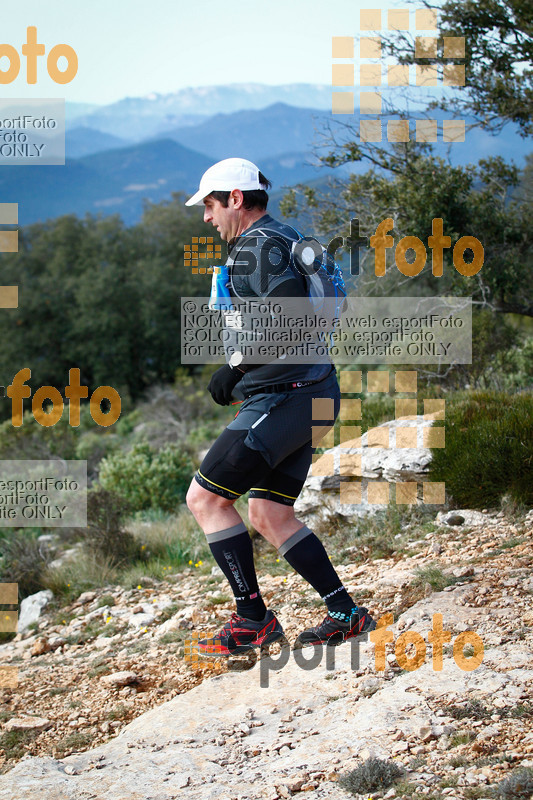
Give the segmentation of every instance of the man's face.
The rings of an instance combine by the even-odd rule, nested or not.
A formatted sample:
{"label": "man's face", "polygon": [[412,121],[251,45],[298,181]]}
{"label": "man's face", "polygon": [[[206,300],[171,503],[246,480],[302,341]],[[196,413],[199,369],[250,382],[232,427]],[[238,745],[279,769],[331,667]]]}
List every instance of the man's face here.
{"label": "man's face", "polygon": [[210,222],[219,232],[221,239],[229,242],[237,233],[239,221],[239,213],[232,207],[231,198],[227,208],[222,205],[220,201],[209,196],[204,199],[204,222]]}

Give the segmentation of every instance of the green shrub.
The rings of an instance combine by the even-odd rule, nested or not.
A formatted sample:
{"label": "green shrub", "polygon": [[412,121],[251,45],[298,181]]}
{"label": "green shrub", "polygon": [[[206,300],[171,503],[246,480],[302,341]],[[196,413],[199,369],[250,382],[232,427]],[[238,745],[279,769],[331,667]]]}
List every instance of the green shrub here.
{"label": "green shrub", "polygon": [[423,586],[428,582],[434,591],[441,592],[447,585],[452,585],[458,580],[452,576],[445,575],[437,565],[428,565],[423,567],[417,567],[415,571],[415,576],[413,582],[414,586],[419,585]]}
{"label": "green shrub", "polygon": [[130,532],[124,530],[122,526],[125,514],[130,510],[127,501],[111,492],[98,487],[88,492],[87,501],[87,534],[83,543],[86,550],[97,553],[105,560],[109,561],[117,566],[121,566],[132,563],[143,558],[143,553],[140,544]]}
{"label": "green shrub", "polygon": [[525,387],[533,385],[533,337],[528,337],[520,344],[503,353],[498,359],[500,368],[498,372],[498,388],[506,390],[519,390]]}
{"label": "green shrub", "polygon": [[355,769],[340,776],[338,781],[340,786],[353,794],[359,794],[387,789],[390,785],[402,775],[402,770],[394,763],[371,757]]}
{"label": "green shrub", "polygon": [[[90,533],[87,529],[83,534],[87,537],[87,543],[81,551],[75,558],[68,558],[62,564],[47,568],[43,580],[46,588],[51,590],[58,602],[65,604],[73,602],[83,591],[88,591],[117,583],[119,571],[116,565],[116,560],[112,557],[104,558],[100,552],[90,546]],[[62,611],[57,615],[56,624],[60,624],[63,618],[69,621],[69,614]]]}
{"label": "green shrub", "polygon": [[502,800],[510,800],[516,798],[523,798],[526,800],[533,795],[533,768],[522,768],[515,771],[509,776],[500,782],[495,788],[494,793],[496,797]]}
{"label": "green shrub", "polygon": [[490,718],[492,711],[484,705],[480,700],[476,698],[466,702],[464,705],[453,705],[448,707],[447,713],[455,719],[473,718],[473,719],[477,720]]}
{"label": "green shrub", "polygon": [[5,760],[22,758],[27,752],[27,748],[32,744],[39,734],[39,731],[19,730],[4,731],[0,736],[0,747],[3,751]]}
{"label": "green shrub", "polygon": [[86,460],[88,473],[90,476],[95,474],[96,469],[103,458],[118,450],[119,446],[116,435],[111,434],[107,431],[100,433],[94,431],[90,431],[81,436],[76,446],[75,457],[80,460]]}
{"label": "green shrub", "polygon": [[506,371],[505,360],[510,349],[519,343],[520,339],[519,333],[507,320],[503,315],[494,313],[488,310],[474,310],[472,317],[472,364],[456,366],[456,371],[463,374],[470,386],[477,389],[494,389],[501,390],[508,387],[500,382]]}
{"label": "green shrub", "polygon": [[446,447],[434,450],[430,470],[432,480],[446,483],[447,491],[459,506],[471,508],[481,508],[497,505],[506,494],[514,501],[529,507],[533,504],[533,396],[527,394],[515,395],[493,392],[478,393],[458,396],[446,405]]}
{"label": "green shrub", "polygon": [[45,588],[43,581],[43,574],[48,562],[47,557],[38,542],[27,529],[10,529],[8,533],[4,532],[0,540],[0,582],[12,583],[18,583],[18,596],[20,601],[26,597]]}
{"label": "green shrub", "polygon": [[79,437],[79,431],[69,424],[68,409],[65,408],[61,419],[51,426],[43,426],[37,422],[32,412],[28,411],[24,413],[22,426],[18,427],[13,426],[11,418],[0,424],[0,460],[48,459],[56,455],[67,460],[75,458],[76,443]]}
{"label": "green shrub", "polygon": [[128,453],[117,453],[103,459],[100,465],[99,479],[102,486],[127,500],[132,510],[137,511],[153,508],[159,508],[165,511],[175,510],[184,500],[194,469],[189,456],[176,446],[167,446],[156,452],[147,443],[136,443]]}
{"label": "green shrub", "polygon": [[109,594],[103,594],[99,599],[97,605],[97,609],[105,606],[112,606],[116,605],[116,601],[113,595]]}

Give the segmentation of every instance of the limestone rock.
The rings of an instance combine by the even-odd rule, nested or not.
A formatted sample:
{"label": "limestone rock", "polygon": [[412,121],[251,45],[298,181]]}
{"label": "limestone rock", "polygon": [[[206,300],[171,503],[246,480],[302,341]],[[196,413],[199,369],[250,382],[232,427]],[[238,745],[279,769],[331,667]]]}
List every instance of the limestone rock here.
{"label": "limestone rock", "polygon": [[5,725],[5,730],[10,731],[42,731],[51,727],[51,724],[49,720],[45,718],[35,717],[13,717],[7,721]]}
{"label": "limestone rock", "polygon": [[[371,429],[361,437],[361,446],[357,440],[342,443],[342,452],[344,456],[361,454],[362,502],[357,504],[351,504],[345,501],[341,505],[339,487],[341,482],[340,469],[340,446],[327,450],[311,469],[307,477],[303,490],[295,504],[295,512],[325,520],[338,515],[346,517],[362,516],[376,513],[381,506],[368,503],[366,499],[368,486],[373,481],[385,481],[392,483],[399,481],[414,481],[421,482],[426,480],[431,458],[431,449],[422,447],[398,449],[394,446],[397,428],[406,424],[406,420],[398,419],[383,423],[375,428]],[[379,447],[369,446],[368,441],[378,434],[388,437],[389,447]],[[419,414],[410,424],[418,426],[419,432],[419,441],[421,446],[421,428],[425,418]],[[336,474],[331,474],[329,467],[332,456]],[[323,466],[326,474],[318,476]],[[349,480],[349,476],[342,476],[342,480]]]}
{"label": "limestone rock", "polygon": [[79,595],[77,602],[81,604],[89,603],[95,600],[98,594],[94,591],[86,591]]}
{"label": "limestone rock", "polygon": [[32,647],[31,654],[33,656],[37,656],[49,652],[51,648],[48,641],[45,637],[39,637],[34,643]]}
{"label": "limestone rock", "polygon": [[28,596],[21,601],[20,608],[20,612],[17,629],[19,633],[24,632],[32,622],[38,621],[42,610],[53,598],[53,592],[47,589]]}
{"label": "limestone rock", "polygon": [[105,675],[100,678],[100,682],[108,686],[117,687],[122,687],[130,685],[137,682],[139,679],[137,674],[132,671],[119,671],[109,675]]}

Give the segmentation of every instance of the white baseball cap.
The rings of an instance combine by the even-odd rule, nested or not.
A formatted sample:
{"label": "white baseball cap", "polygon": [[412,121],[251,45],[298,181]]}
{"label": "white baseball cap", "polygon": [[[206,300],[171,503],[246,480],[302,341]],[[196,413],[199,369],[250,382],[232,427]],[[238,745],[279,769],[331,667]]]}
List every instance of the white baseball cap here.
{"label": "white baseball cap", "polygon": [[267,188],[259,182],[259,168],[250,161],[240,158],[228,158],[214,164],[203,174],[199,186],[199,190],[184,204],[188,206],[202,205],[203,199],[213,191],[231,191],[236,188],[245,191]]}

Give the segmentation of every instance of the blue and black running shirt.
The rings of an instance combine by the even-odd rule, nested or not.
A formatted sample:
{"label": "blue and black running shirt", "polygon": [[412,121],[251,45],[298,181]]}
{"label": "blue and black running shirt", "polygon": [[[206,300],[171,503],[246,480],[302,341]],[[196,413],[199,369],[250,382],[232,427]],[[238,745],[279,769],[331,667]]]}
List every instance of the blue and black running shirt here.
{"label": "blue and black running shirt", "polygon": [[[230,244],[227,266],[230,279],[229,284],[230,295],[237,301],[248,301],[256,298],[307,297],[306,279],[291,266],[291,252],[293,244],[301,238],[295,229],[265,214]],[[332,367],[331,359],[327,356],[310,363],[284,363],[283,356],[266,363],[256,364],[252,355],[238,365],[246,372],[234,391],[236,396],[274,384],[301,381],[319,381],[328,375]]]}

